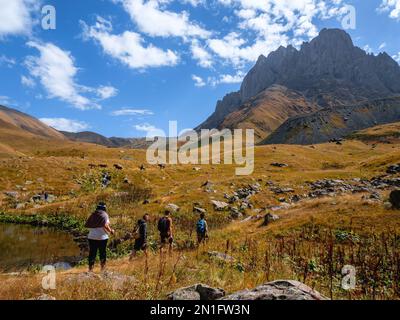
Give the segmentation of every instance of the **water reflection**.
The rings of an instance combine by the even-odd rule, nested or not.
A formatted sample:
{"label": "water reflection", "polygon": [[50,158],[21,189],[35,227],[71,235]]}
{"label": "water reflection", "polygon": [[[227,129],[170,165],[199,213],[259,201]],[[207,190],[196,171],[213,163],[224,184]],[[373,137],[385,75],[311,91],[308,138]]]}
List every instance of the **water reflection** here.
{"label": "water reflection", "polygon": [[24,269],[32,265],[56,264],[56,268],[61,269],[67,269],[71,267],[71,263],[78,261],[81,255],[79,247],[73,240],[72,236],[66,233],[46,228],[41,228],[23,225],[4,224],[0,224],[0,271],[7,272]]}

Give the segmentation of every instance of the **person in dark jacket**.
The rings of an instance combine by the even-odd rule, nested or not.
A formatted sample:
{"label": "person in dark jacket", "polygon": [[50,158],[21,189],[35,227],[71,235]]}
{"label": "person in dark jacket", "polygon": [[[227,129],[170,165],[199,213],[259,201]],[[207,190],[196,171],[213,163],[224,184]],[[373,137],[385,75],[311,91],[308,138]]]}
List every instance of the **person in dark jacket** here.
{"label": "person in dark jacket", "polygon": [[101,202],[98,205],[94,213],[90,216],[85,225],[85,227],[89,229],[88,239],[89,243],[89,272],[93,271],[98,251],[99,252],[101,265],[101,270],[104,271],[106,266],[107,255],[106,252],[109,235],[116,232],[111,228],[110,223],[109,217],[107,213],[107,208],[105,203]]}
{"label": "person in dark jacket", "polygon": [[129,260],[133,260],[136,256],[138,251],[144,251],[145,255],[147,255],[147,223],[150,219],[150,218],[149,214],[145,214],[142,220],[141,218],[138,222],[137,227],[135,234],[135,243]]}

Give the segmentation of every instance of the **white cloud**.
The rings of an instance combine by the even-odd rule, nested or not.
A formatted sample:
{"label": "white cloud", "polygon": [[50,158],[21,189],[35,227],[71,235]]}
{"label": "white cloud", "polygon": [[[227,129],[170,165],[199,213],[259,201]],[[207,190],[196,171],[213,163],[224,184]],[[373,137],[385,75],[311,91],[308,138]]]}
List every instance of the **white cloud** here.
{"label": "white cloud", "polygon": [[[185,11],[178,13],[164,9],[163,6],[171,1],[159,0],[114,0],[114,2],[121,2],[133,21],[138,27],[140,31],[150,36],[171,37],[171,36],[184,38],[195,37],[206,38],[210,36],[210,32],[204,29],[200,26],[190,21],[189,14]],[[201,1],[191,1],[191,3],[198,3]]]}
{"label": "white cloud", "polygon": [[235,74],[236,75],[225,74],[221,75],[218,82],[220,83],[231,84],[241,83],[243,81],[245,74],[242,72],[240,71]]}
{"label": "white cloud", "polygon": [[0,38],[10,35],[30,35],[34,22],[32,17],[34,12],[37,11],[41,2],[40,0],[0,0]]}
{"label": "white cloud", "polygon": [[0,66],[4,65],[5,66],[9,68],[13,67],[16,63],[16,60],[14,58],[10,58],[4,55],[0,55]]}
{"label": "white cloud", "polygon": [[97,93],[102,100],[105,100],[114,97],[118,94],[118,90],[115,88],[111,86],[99,86],[101,87],[97,88]]}
{"label": "white cloud", "polygon": [[199,65],[204,68],[209,68],[213,65],[213,61],[212,56],[205,48],[201,46],[197,40],[196,40],[192,42],[191,49],[192,55],[195,60],[197,60]]}
{"label": "white cloud", "polygon": [[206,4],[206,0],[181,0],[182,3],[186,4],[190,4],[195,7],[199,6],[200,5],[204,5]]}
{"label": "white cloud", "polygon": [[379,46],[379,50],[380,50],[384,49],[387,45],[386,42],[384,42]]}
{"label": "white cloud", "polygon": [[195,83],[195,86],[198,87],[202,87],[206,86],[206,82],[200,77],[196,75],[192,75],[192,79]]}
{"label": "white cloud", "polygon": [[42,119],[38,119],[47,125],[56,129],[60,131],[74,132],[78,132],[86,130],[90,128],[90,126],[86,123],[85,122],[68,119],[62,118],[40,118]]}
{"label": "white cloud", "polygon": [[142,132],[145,132],[147,137],[163,136],[165,135],[163,131],[157,128],[153,125],[146,123],[142,123],[144,124],[139,124],[134,126],[135,130]]}
{"label": "white cloud", "polygon": [[382,0],[382,2],[379,8],[378,9],[379,12],[389,12],[389,17],[395,19],[400,20],[400,0]]}
{"label": "white cloud", "polygon": [[35,87],[36,84],[33,78],[22,75],[21,78],[21,84],[24,86],[31,88]]}
{"label": "white cloud", "polygon": [[[342,17],[349,11],[342,0],[336,0],[329,2],[319,0],[218,0],[219,3],[234,8],[234,13],[239,21],[237,30],[235,30],[221,38],[211,38],[208,42],[209,47],[218,57],[239,67],[246,63],[255,62],[261,54],[268,55],[271,51],[275,50],[281,45],[285,46],[289,44],[298,46],[314,37],[318,34],[318,29],[315,23],[316,18],[322,20]],[[248,41],[249,37],[248,32],[253,32],[255,35],[252,42]]]}
{"label": "white cloud", "polygon": [[192,79],[195,83],[196,88],[197,87],[203,87],[207,85],[216,86],[220,84],[235,84],[240,83],[243,81],[245,74],[243,71],[238,71],[237,73],[233,75],[229,74],[222,74],[217,77],[208,77],[207,80],[195,75],[192,75]]}
{"label": "white cloud", "polygon": [[9,106],[13,103],[12,102],[11,99],[7,96],[1,96],[0,94],[0,105]]}
{"label": "white cloud", "polygon": [[122,110],[117,110],[112,112],[111,115],[116,116],[147,116],[154,115],[154,114],[151,110],[143,109],[120,109]]}
{"label": "white cloud", "polygon": [[398,54],[393,56],[393,59],[396,60],[400,65],[400,51]]}
{"label": "white cloud", "polygon": [[84,38],[89,39],[93,39],[99,43],[105,53],[125,64],[133,69],[144,69],[152,67],[173,66],[177,64],[179,60],[178,54],[170,50],[165,51],[150,44],[144,47],[144,40],[138,33],[127,31],[118,35],[111,34],[112,30],[112,26],[110,22],[100,17],[99,17],[96,24],[90,27],[83,22],[82,22]]}
{"label": "white cloud", "polygon": [[39,56],[30,56],[26,59],[25,63],[32,77],[37,78],[48,93],[49,98],[57,98],[72,105],[77,108],[82,110],[93,109],[99,109],[102,107],[97,103],[99,99],[86,97],[81,93],[93,93],[102,100],[109,98],[117,94],[117,89],[109,86],[101,86],[97,88],[93,88],[81,85],[76,82],[76,77],[79,70],[74,63],[74,59],[70,52],[63,50],[51,43],[42,43],[30,41],[27,45],[38,50],[40,54]]}

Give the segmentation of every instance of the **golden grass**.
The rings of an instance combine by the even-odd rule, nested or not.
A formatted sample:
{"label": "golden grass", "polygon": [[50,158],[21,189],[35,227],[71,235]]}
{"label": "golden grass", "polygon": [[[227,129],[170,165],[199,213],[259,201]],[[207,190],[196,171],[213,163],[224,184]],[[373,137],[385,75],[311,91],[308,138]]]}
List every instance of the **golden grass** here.
{"label": "golden grass", "polygon": [[[21,190],[21,199],[26,200],[35,193],[45,190],[58,196],[54,204],[42,204],[38,207],[31,205],[25,210],[15,210],[4,196],[0,197],[1,207],[9,213],[22,214],[40,213],[51,214],[56,212],[70,214],[84,219],[92,210],[97,201],[104,198],[108,201],[113,224],[119,235],[131,231],[137,219],[147,211],[153,216],[150,241],[154,246],[157,240],[155,221],[167,203],[176,203],[182,208],[174,217],[177,231],[176,238],[179,248],[171,257],[167,257],[164,267],[160,268],[160,257],[157,251],[149,253],[148,272],[144,272],[146,260],[142,255],[133,263],[129,263],[126,258],[110,261],[109,267],[111,271],[134,276],[139,282],[114,291],[107,283],[90,283],[83,285],[72,285],[63,280],[71,273],[85,272],[85,267],[59,274],[57,290],[49,293],[60,299],[164,299],[170,290],[200,282],[224,288],[229,292],[252,287],[265,282],[280,278],[298,279],[335,298],[400,298],[391,286],[385,294],[380,287],[373,292],[357,291],[352,297],[338,288],[337,279],[333,291],[326,272],[309,271],[306,275],[297,268],[314,259],[329,242],[327,237],[322,237],[320,244],[301,240],[302,230],[310,225],[316,226],[323,235],[340,230],[350,231],[371,239],[380,234],[400,234],[400,211],[387,210],[381,202],[374,203],[361,200],[361,194],[303,201],[288,209],[279,212],[281,219],[267,227],[260,227],[261,221],[245,223],[230,223],[227,213],[214,212],[210,200],[223,200],[223,193],[230,193],[246,184],[260,182],[264,190],[252,198],[255,207],[261,208],[279,203],[278,196],[269,191],[266,182],[271,180],[280,185],[294,188],[298,194],[307,193],[307,182],[327,178],[337,179],[368,178],[384,173],[388,165],[399,162],[400,156],[399,145],[379,144],[374,148],[360,141],[347,141],[341,146],[334,144],[325,144],[313,146],[264,146],[256,148],[254,174],[248,177],[237,177],[233,165],[190,165],[168,166],[163,170],[155,166],[146,166],[146,171],[140,171],[139,166],[145,163],[145,151],[107,148],[88,144],[67,142],[60,145],[41,143],[39,147],[24,145],[25,157],[0,159],[0,184],[2,191],[16,190],[16,185],[22,186],[26,191]],[[22,299],[34,297],[41,293],[41,274],[28,274],[19,276],[1,275],[0,299]],[[210,242],[199,251],[190,249],[195,241],[194,224],[198,215],[191,213],[195,202],[209,212],[208,219],[212,230]],[[149,205],[122,202],[115,194],[124,190],[123,180],[126,176],[135,185],[151,189],[153,194]],[[283,257],[279,257],[278,249],[282,237],[294,242],[300,234],[299,245],[308,261],[292,261],[287,246],[281,250]],[[237,259],[237,264],[222,264],[208,257],[207,251],[227,252]],[[103,170],[111,172],[113,179],[110,188],[101,191],[98,181]],[[212,182],[215,193],[208,193],[200,186],[207,181]],[[271,166],[272,161],[290,164],[288,168],[276,168]],[[97,168],[90,169],[89,164],[106,164],[108,169]],[[113,168],[117,162],[125,168],[121,171]],[[326,263],[320,262],[320,269],[325,271]],[[200,167],[201,171],[195,171],[192,167]],[[382,196],[388,197],[387,190]]]}

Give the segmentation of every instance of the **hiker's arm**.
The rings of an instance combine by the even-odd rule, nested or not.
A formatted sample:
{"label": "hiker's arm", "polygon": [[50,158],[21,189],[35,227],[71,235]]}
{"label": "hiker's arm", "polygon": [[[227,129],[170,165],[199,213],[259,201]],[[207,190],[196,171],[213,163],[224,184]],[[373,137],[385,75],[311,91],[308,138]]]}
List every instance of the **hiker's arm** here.
{"label": "hiker's arm", "polygon": [[110,234],[114,234],[116,232],[111,228],[109,223],[107,223],[104,228],[105,231]]}

